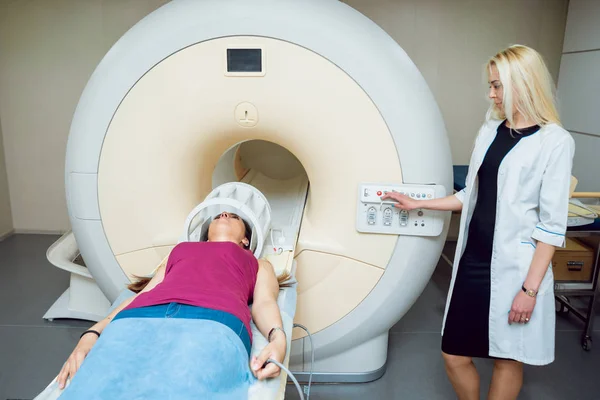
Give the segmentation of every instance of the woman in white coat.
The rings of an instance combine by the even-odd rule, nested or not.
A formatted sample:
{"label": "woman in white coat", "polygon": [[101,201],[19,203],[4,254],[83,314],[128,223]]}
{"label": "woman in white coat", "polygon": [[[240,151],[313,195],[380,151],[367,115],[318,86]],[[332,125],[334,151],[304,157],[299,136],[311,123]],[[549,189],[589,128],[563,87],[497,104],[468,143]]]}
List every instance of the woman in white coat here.
{"label": "woman in white coat", "polygon": [[545,365],[554,361],[555,311],[551,262],[556,247],[564,246],[574,145],[571,135],[561,127],[553,96],[553,82],[541,56],[532,48],[516,45],[501,51],[488,62],[487,69],[490,87],[489,96],[492,101],[487,117],[477,136],[469,167],[465,189],[447,198],[428,200],[415,200],[397,193],[389,193],[385,197],[398,201],[397,207],[404,209],[462,210],[459,236],[442,330],[442,351],[448,376],[460,400],[479,399],[480,386],[478,373],[472,361],[472,357],[491,358],[495,361],[488,399],[516,399],[522,385],[522,364]]}

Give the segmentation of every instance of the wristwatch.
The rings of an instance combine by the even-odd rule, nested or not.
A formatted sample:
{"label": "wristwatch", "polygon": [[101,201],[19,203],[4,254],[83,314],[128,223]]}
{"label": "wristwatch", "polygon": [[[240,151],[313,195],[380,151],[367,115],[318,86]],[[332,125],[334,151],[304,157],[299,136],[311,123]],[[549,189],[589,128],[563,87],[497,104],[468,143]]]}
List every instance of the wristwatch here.
{"label": "wristwatch", "polygon": [[525,293],[527,295],[535,298],[538,292],[532,289],[527,289],[523,286],[522,285],[522,289]]}

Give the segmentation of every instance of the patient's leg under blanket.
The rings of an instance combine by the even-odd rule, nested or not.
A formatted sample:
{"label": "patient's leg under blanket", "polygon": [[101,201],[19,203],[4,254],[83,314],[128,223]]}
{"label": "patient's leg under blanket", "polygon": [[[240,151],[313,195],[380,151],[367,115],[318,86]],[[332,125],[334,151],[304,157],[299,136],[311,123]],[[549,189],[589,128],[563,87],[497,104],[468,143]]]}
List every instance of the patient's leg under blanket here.
{"label": "patient's leg under blanket", "polygon": [[217,399],[247,399],[249,386],[256,381],[249,368],[248,355],[240,338],[228,327],[218,322],[207,320],[179,319],[128,318],[115,321],[109,324],[68,387],[59,399],[112,399]]}

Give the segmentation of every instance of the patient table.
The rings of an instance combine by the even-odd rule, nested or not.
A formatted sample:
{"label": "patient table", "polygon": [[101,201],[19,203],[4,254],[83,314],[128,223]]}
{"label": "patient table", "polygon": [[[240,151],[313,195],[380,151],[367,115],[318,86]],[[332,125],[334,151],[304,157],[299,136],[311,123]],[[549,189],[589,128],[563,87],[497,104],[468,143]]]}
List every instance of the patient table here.
{"label": "patient table", "polygon": [[[294,265],[288,287],[281,287],[278,299],[278,305],[280,309],[284,329],[287,336],[287,353],[283,365],[288,366],[291,346],[292,331],[296,305],[296,298],[297,294],[296,289],[297,284],[294,277]],[[262,381],[255,381],[250,387],[248,391],[248,400],[253,400],[284,399],[287,375],[284,371],[281,371],[279,377]],[[268,342],[252,321],[251,325],[253,336],[253,343],[251,352],[251,356],[258,356]],[[34,400],[54,400],[59,398],[63,391],[59,389],[55,378]],[[127,298],[134,294],[128,290],[125,290],[114,303],[111,310]]]}
{"label": "patient table", "polygon": [[[269,201],[272,211],[271,229],[266,239],[262,256],[271,262],[278,277],[287,274],[290,278],[281,286],[277,301],[287,339],[287,352],[283,365],[288,369],[291,349],[292,332],[297,300],[296,264],[294,260],[294,254],[308,187],[308,180],[305,175],[291,179],[277,182],[261,174],[251,170],[244,177],[243,182],[259,190]],[[73,262],[78,255],[77,245],[72,234],[67,234],[49,249],[48,256],[52,263],[71,272],[86,268]],[[253,382],[248,391],[248,400],[278,400],[284,398],[287,378],[286,372],[282,370],[278,378]],[[252,321],[253,344],[251,351],[251,357],[259,355],[268,342]],[[35,400],[52,400],[58,398],[61,393],[55,380],[50,384]],[[125,288],[104,315],[109,313],[126,299],[134,294]],[[195,229],[200,233],[201,225],[197,225]],[[227,196],[236,196],[233,192]],[[194,211],[191,215],[193,221]]]}

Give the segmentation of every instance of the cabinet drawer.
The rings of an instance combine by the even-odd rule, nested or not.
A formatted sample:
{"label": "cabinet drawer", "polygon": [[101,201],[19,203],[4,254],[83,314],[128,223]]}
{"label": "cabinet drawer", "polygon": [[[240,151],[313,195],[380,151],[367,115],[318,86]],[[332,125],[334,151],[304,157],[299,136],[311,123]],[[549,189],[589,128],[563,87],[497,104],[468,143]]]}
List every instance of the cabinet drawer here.
{"label": "cabinet drawer", "polygon": [[593,249],[576,240],[571,238],[566,238],[566,248],[557,248],[552,261],[554,277],[555,281],[573,281],[582,282],[591,281],[594,256]]}

